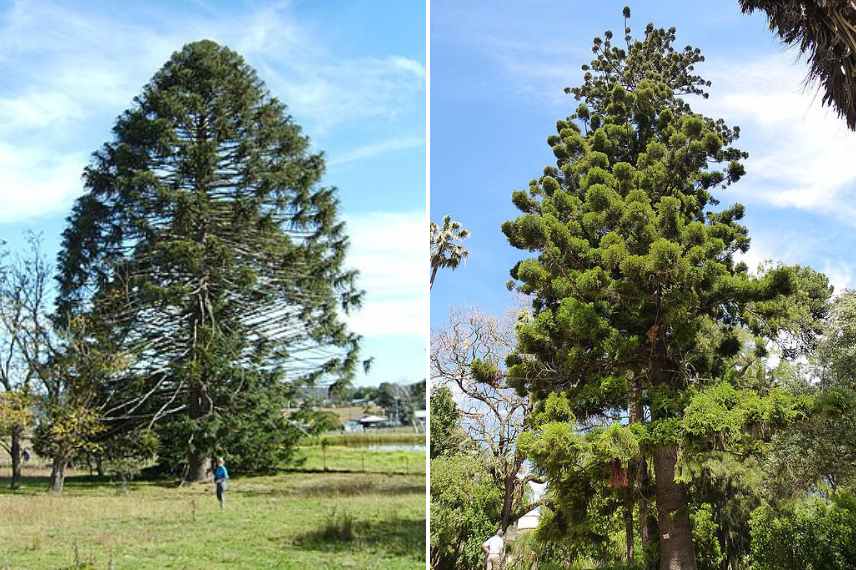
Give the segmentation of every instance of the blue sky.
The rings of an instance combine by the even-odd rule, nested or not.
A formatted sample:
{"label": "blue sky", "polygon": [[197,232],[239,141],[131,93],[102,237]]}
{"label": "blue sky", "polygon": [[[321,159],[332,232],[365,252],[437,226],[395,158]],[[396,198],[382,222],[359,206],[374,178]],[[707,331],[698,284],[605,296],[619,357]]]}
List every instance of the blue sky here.
{"label": "blue sky", "polygon": [[427,321],[424,280],[425,192],[425,10],[423,2],[317,1],[268,2],[210,1],[124,3],[104,2],[0,1],[0,181],[0,236],[11,250],[21,247],[25,230],[42,233],[48,256],[55,257],[66,215],[82,188],[79,178],[91,152],[110,138],[112,123],[168,57],[185,43],[208,37],[241,52],[312,139],[315,148],[325,150],[329,169],[324,184],[338,186],[352,242],[349,264],[362,272],[361,286],[367,291],[365,308],[351,318],[353,329],[365,336],[363,357],[375,356],[375,367],[367,377],[360,373],[358,384],[423,379]]}
{"label": "blue sky", "polygon": [[[505,288],[509,270],[525,253],[510,247],[500,231],[500,223],[517,215],[510,199],[513,189],[524,189],[553,159],[545,138],[554,132],[555,121],[572,113],[577,103],[561,89],[582,82],[580,66],[591,59],[591,38],[610,28],[621,38],[623,1],[536,0],[502,4],[433,0],[431,6],[431,215],[436,221],[448,212],[471,230],[469,261],[456,271],[440,273],[431,293],[431,328],[445,325],[450,307],[473,307],[499,314],[520,304]],[[827,273],[837,288],[856,287],[856,267],[853,252],[856,247],[856,136],[827,108],[822,108],[815,86],[805,86],[806,65],[771,34],[762,15],[743,16],[734,0],[723,2],[633,1],[631,27],[640,32],[648,22],[677,29],[679,48],[687,44],[701,48],[707,59],[696,70],[713,82],[709,101],[693,101],[695,109],[743,128],[739,146],[750,153],[746,178],[719,197],[724,205],[738,200],[746,205],[752,247],[746,259],[753,267],[765,259],[805,264]]]}

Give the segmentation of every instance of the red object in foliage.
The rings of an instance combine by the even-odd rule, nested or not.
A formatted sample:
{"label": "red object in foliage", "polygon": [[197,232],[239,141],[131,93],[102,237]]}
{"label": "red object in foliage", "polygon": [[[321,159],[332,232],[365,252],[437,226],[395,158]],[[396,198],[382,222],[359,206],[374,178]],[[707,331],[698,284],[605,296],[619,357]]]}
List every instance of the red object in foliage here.
{"label": "red object in foliage", "polygon": [[615,489],[622,488],[626,488],[628,485],[628,474],[626,469],[622,467],[620,460],[615,459],[611,461],[610,468],[611,466],[611,473],[609,483],[610,487]]}

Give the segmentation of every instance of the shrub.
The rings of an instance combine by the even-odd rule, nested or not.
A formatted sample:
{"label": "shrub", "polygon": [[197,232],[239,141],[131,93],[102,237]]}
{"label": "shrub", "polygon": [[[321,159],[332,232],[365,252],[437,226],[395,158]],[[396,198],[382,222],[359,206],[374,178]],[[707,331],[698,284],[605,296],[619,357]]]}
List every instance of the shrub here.
{"label": "shrub", "polygon": [[849,570],[856,559],[856,498],[849,496],[838,496],[830,502],[817,499],[808,499],[794,506],[778,511],[767,506],[761,507],[753,513],[751,521],[751,548],[752,570]]}

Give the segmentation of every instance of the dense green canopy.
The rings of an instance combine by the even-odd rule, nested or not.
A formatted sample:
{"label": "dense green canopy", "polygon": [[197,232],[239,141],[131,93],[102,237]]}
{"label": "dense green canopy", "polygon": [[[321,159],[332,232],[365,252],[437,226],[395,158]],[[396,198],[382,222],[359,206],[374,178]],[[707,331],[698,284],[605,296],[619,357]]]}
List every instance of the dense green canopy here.
{"label": "dense green canopy", "polygon": [[718,193],[743,177],[745,153],[734,146],[740,129],[691,111],[691,97],[706,97],[709,84],[694,69],[704,58],[698,48],[675,49],[675,29],[658,29],[649,24],[642,39],[633,39],[625,21],[624,48],[608,32],[594,39],[592,64],[583,66],[583,84],[566,90],[581,102],[574,113],[558,122],[548,142],[557,162],[511,197],[521,214],[501,227],[512,246],[536,254],[520,261],[512,270],[512,285],[533,299],[533,317],[518,327],[518,349],[508,360],[511,379],[542,403],[541,423],[522,442],[550,480],[559,534],[591,541],[597,499],[624,490],[628,558],[633,557],[633,492],[626,471],[634,473],[645,501],[646,461],[652,458],[658,533],[644,532],[659,544],[660,569],[696,569],[697,563],[690,521],[690,481],[683,471],[694,453],[713,452],[727,431],[746,435],[727,442],[736,445],[770,435],[753,427],[780,425],[800,414],[800,403],[783,393],[741,384],[729,371],[737,355],[747,349],[760,357],[781,334],[808,344],[815,329],[809,317],[830,295],[826,280],[799,268],[774,266],[755,276],[737,258],[750,244],[741,203],[718,209]]}
{"label": "dense green canopy", "polygon": [[60,291],[57,307],[61,321],[81,312],[93,315],[102,326],[101,340],[134,357],[127,373],[112,377],[103,388],[111,419],[147,423],[167,415],[187,417],[192,461],[211,451],[213,431],[203,437],[202,420],[213,420],[230,406],[247,407],[248,401],[236,402],[249,390],[261,390],[285,379],[291,382],[348,379],[356,362],[359,339],[342,322],[340,313],[360,304],[361,293],[354,286],[355,272],[343,269],[347,242],[334,188],[318,187],[325,168],[322,155],[311,152],[308,139],[245,61],[237,53],[208,40],[192,43],[175,53],[116,122],[113,139],[96,152],[84,175],[86,192],[77,202],[70,217],[59,257]]}

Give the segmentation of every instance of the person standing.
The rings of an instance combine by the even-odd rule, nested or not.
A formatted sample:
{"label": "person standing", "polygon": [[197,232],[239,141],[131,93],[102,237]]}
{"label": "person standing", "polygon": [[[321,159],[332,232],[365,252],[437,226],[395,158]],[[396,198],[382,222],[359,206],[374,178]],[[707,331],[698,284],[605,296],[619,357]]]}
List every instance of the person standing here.
{"label": "person standing", "polygon": [[488,539],[483,543],[482,548],[486,556],[486,570],[499,570],[501,566],[505,543],[503,537],[504,533],[502,529],[498,529],[496,534]]}
{"label": "person standing", "polygon": [[227,488],[227,480],[230,478],[224,462],[223,458],[217,458],[217,466],[214,471],[214,479],[216,495],[221,509],[222,511],[224,508],[225,496],[225,492]]}

